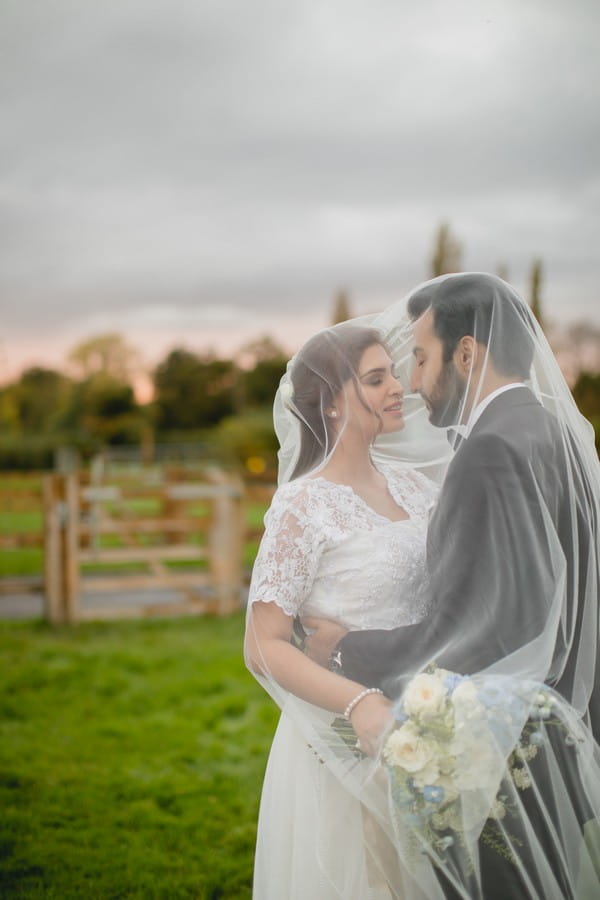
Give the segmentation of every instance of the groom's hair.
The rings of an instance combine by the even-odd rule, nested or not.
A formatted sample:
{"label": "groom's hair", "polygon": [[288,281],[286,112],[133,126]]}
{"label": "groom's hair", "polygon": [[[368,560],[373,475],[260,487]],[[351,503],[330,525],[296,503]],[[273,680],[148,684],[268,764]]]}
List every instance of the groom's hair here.
{"label": "groom's hair", "polygon": [[526,379],[529,375],[534,353],[534,332],[531,312],[509,285],[496,276],[480,273],[471,273],[451,276],[442,280],[431,282],[415,292],[408,300],[408,314],[414,322],[428,309],[432,309],[434,332],[443,344],[443,357],[445,364],[450,361],[461,338],[467,334],[487,346],[495,369],[500,374]]}

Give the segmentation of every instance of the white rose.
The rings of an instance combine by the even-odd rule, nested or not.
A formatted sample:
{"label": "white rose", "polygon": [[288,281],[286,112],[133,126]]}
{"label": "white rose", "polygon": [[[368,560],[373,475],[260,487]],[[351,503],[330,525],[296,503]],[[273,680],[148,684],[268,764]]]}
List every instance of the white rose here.
{"label": "white rose", "polygon": [[480,706],[480,702],[478,698],[478,693],[476,688],[472,681],[465,679],[458,684],[452,694],[452,700],[455,706],[471,705]]}
{"label": "white rose", "polygon": [[417,730],[411,722],[407,722],[389,736],[386,742],[383,752],[384,757],[391,766],[398,766],[411,773],[419,772],[427,767],[434,759],[434,748],[422,738]]}
{"label": "white rose", "polygon": [[417,788],[423,788],[427,785],[438,785],[439,781],[440,771],[435,758],[431,758],[424,766],[421,770],[413,774],[413,779],[414,783]]}
{"label": "white rose", "polygon": [[418,715],[428,718],[435,717],[443,708],[447,694],[446,689],[442,681],[434,675],[426,673],[421,673],[413,678],[406,689],[403,699],[403,706],[405,711],[409,716]]}

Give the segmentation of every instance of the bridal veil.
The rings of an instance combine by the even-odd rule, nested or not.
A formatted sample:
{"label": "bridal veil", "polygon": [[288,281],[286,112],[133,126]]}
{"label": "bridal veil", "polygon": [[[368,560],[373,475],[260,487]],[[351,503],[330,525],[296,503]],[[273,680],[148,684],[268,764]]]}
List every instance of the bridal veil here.
{"label": "bridal veil", "polygon": [[[377,761],[362,756],[332,713],[316,708],[283,690],[264,665],[254,671],[324,768],[365,811],[363,838],[373,865],[383,873],[389,896],[401,898],[594,897],[600,883],[600,690],[598,594],[600,575],[600,475],[591,426],[580,415],[547,340],[527,305],[505,281],[483,273],[442,276],[422,285],[381,314],[327,329],[291,361],[275,398],[274,419],[280,443],[280,483],[322,468],[343,432],[343,422],[329,423],[332,400],[356,379],[356,362],[345,354],[349,333],[373,330],[384,341],[405,387],[406,428],[373,441],[372,461],[420,469],[441,483],[440,499],[431,516],[427,555],[427,580],[433,606],[427,620],[364,649],[361,636],[353,632],[341,657],[352,665],[352,677],[367,685],[381,685],[394,701],[398,726]],[[407,389],[422,358],[414,337],[425,325],[432,340],[421,352],[439,352],[439,379],[420,397]],[[302,396],[302,370],[308,368],[319,376],[321,388],[310,397]],[[317,436],[307,457],[302,436],[308,430]],[[336,835],[323,834],[323,841],[344,841],[343,820]],[[339,872],[328,873],[335,882],[343,885],[343,853]],[[332,383],[332,358],[339,377]]]}

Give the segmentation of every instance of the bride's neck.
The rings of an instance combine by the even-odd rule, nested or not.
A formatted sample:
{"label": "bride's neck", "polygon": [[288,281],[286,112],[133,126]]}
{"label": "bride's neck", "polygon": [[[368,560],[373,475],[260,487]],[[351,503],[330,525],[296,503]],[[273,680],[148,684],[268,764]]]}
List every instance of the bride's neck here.
{"label": "bride's neck", "polygon": [[331,458],[320,473],[330,480],[349,485],[367,482],[376,478],[377,472],[370,457],[369,446],[361,446],[353,445],[350,449],[340,444],[334,452]]}

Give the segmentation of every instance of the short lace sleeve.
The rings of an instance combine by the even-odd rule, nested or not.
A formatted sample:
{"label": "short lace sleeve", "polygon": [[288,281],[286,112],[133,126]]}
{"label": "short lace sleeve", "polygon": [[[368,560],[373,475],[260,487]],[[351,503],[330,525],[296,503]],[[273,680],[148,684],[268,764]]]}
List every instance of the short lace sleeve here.
{"label": "short lace sleeve", "polygon": [[291,482],[279,488],[265,517],[265,530],[253,570],[248,603],[259,601],[276,603],[287,615],[294,616],[311,591],[323,546],[324,536],[317,523],[318,517],[306,482]]}

